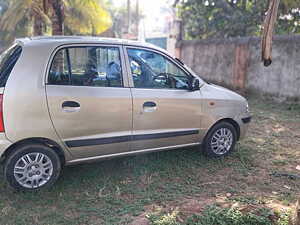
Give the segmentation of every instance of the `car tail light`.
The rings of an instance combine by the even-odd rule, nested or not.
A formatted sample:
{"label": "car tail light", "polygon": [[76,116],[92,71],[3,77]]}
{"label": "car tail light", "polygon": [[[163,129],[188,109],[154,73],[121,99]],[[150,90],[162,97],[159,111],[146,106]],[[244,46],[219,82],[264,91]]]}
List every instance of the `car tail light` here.
{"label": "car tail light", "polygon": [[4,132],[4,128],[3,113],[3,94],[0,94],[0,132]]}

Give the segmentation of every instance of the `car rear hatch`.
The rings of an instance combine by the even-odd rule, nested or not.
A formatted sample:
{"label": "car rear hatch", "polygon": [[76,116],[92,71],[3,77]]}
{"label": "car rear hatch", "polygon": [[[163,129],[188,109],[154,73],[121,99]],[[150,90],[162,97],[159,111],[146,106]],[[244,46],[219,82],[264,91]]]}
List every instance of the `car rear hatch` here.
{"label": "car rear hatch", "polygon": [[0,55],[0,133],[4,133],[3,111],[3,96],[6,83],[12,71],[22,52],[22,47],[18,44],[16,43],[9,48]]}

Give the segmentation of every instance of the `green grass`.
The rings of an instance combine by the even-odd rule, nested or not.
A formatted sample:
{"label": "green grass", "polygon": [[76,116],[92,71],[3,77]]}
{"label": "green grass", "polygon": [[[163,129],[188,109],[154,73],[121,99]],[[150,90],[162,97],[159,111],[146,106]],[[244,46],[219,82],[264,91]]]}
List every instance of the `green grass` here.
{"label": "green grass", "polygon": [[[210,159],[202,155],[198,149],[189,148],[116,159],[90,164],[67,167],[62,171],[62,175],[54,187],[43,191],[27,193],[12,191],[4,182],[0,182],[0,225],[35,224],[41,225],[64,224],[68,225],[85,224],[122,225],[128,224],[138,216],[145,214],[152,223],[156,225],[187,224],[194,220],[199,224],[205,224],[201,221],[208,220],[215,213],[219,213],[228,221],[234,216],[239,223],[234,224],[251,225],[253,221],[260,222],[255,224],[268,224],[268,217],[254,212],[250,215],[241,214],[237,211],[231,211],[227,208],[208,208],[203,214],[186,215],[181,211],[181,206],[186,199],[197,199],[201,202],[208,200],[214,201],[220,196],[225,196],[228,192],[232,197],[227,198],[228,204],[259,204],[263,207],[264,201],[273,200],[286,205],[293,204],[297,195],[300,191],[300,181],[276,177],[268,175],[273,171],[297,173],[293,168],[298,164],[300,143],[295,140],[300,131],[300,107],[296,105],[277,104],[270,101],[263,102],[254,97],[250,103],[254,118],[247,138],[238,145],[235,152],[226,158],[216,159]],[[157,214],[151,209],[150,205],[156,205],[162,208],[161,214]],[[4,176],[0,172],[0,179]],[[179,218],[183,217],[183,223]]]}
{"label": "green grass", "polygon": [[200,215],[195,215],[189,218],[188,219],[186,225],[272,225],[273,221],[269,218],[274,214],[270,210],[264,209],[260,209],[252,212],[244,213],[237,209],[233,209],[229,208],[223,209],[215,207],[209,207]]}
{"label": "green grass", "polygon": [[[185,149],[171,152],[163,152],[141,156],[105,161],[100,163],[66,168],[57,184],[51,189],[44,191],[29,193],[14,193],[3,184],[0,189],[7,194],[0,197],[2,201],[7,203],[3,205],[9,206],[8,212],[0,217],[0,224],[4,224],[9,221],[13,224],[29,224],[36,216],[38,221],[42,224],[89,224],[90,217],[102,218],[104,224],[119,224],[121,216],[126,218],[127,214],[133,215],[137,215],[142,212],[144,206],[153,202],[169,201],[185,195],[202,192],[203,188],[198,186],[201,181],[194,170],[203,166],[214,163],[218,164],[217,160],[208,160],[196,150]],[[175,178],[178,182],[173,182]],[[22,217],[22,214],[27,216]]]}
{"label": "green grass", "polygon": [[274,225],[272,224],[281,225],[288,225],[291,212],[289,211],[283,211],[274,213],[271,209],[265,208],[258,208],[251,210],[247,212],[243,212],[236,208],[221,208],[213,205],[207,207],[202,213],[197,215],[193,215],[187,218],[185,222],[178,222],[178,219],[180,216],[178,211],[174,211],[170,213],[164,214],[159,211],[146,216],[149,220],[151,225]]}
{"label": "green grass", "polygon": [[164,214],[163,214],[159,212],[155,212],[150,214],[146,216],[148,219],[150,223],[150,225],[179,225],[179,223],[177,221],[177,217],[179,212],[177,211],[173,211],[172,213]]}

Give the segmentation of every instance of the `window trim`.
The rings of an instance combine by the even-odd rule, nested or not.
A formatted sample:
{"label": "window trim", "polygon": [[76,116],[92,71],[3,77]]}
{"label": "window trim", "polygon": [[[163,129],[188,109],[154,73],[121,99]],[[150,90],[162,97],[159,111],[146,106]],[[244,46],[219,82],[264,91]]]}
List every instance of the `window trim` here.
{"label": "window trim", "polygon": [[[69,52],[69,48],[64,48],[66,51],[67,60],[68,66],[67,64],[68,68],[68,72],[69,82],[69,86],[72,86],[72,72],[71,72],[72,70]],[[51,64],[50,68],[51,70],[52,62]],[[63,50],[62,48],[61,50]]]}
{"label": "window trim", "polygon": [[166,90],[171,91],[169,90],[178,91],[188,91],[188,90],[172,88],[138,88],[134,86],[134,83],[131,72],[130,62],[127,51],[129,49],[135,49],[149,51],[156,53],[164,57],[170,61],[175,65],[181,69],[190,79],[194,78],[195,76],[192,74],[181,65],[172,57],[164,52],[153,48],[141,46],[131,45],[125,45],[124,47],[124,51],[123,51],[125,55],[126,65],[130,87],[132,88],[154,90]]}
{"label": "window trim", "polygon": [[[57,46],[52,52],[48,60],[45,79],[44,81],[46,86],[63,86],[78,87],[99,88],[127,88],[129,87],[128,83],[127,68],[125,65],[125,60],[122,45],[114,44],[108,44],[82,43],[80,44],[74,43],[70,44],[65,44]],[[96,86],[84,86],[72,85],[71,82],[71,78],[70,80],[70,84],[68,85],[64,85],[50,84],[49,81],[49,75],[50,71],[54,58],[59,51],[65,49],[69,52],[68,49],[71,48],[86,48],[88,47],[108,47],[106,48],[112,47],[117,48],[119,51],[120,61],[122,72],[121,78],[122,78],[120,87],[116,87]],[[71,66],[69,62],[68,63],[68,67]],[[68,59],[69,55],[68,57],[67,55],[67,61],[71,59]],[[70,68],[68,68],[70,74]]]}

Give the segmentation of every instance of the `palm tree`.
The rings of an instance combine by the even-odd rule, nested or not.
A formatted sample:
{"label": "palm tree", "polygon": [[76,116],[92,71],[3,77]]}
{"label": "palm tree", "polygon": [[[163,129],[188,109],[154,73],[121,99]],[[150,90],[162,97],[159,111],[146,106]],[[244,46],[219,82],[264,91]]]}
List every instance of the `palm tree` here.
{"label": "palm tree", "polygon": [[108,29],[112,23],[109,13],[103,9],[99,1],[100,0],[11,0],[7,9],[0,21],[0,29],[10,32],[14,31],[18,25],[25,20],[29,23],[33,23],[33,35],[40,35],[47,34],[60,35],[64,34],[64,29],[65,27],[69,34],[88,34],[97,35]]}
{"label": "palm tree", "polygon": [[44,4],[47,4],[47,6],[51,6],[52,12],[51,20],[52,22],[52,35],[60,35],[64,34],[64,4],[63,0],[46,0]]}
{"label": "palm tree", "polygon": [[112,22],[110,14],[101,6],[101,2],[98,0],[64,0],[65,10],[65,27],[67,31],[68,29],[69,34],[81,34],[96,35],[100,34],[105,31],[112,26]]}
{"label": "palm tree", "polygon": [[22,23],[22,21],[27,20],[31,22],[33,22],[34,33],[35,35],[39,35],[43,33],[42,26],[42,24],[44,24],[46,28],[50,23],[51,25],[51,21],[48,16],[48,15],[45,14],[43,5],[41,0],[26,0],[22,1],[16,0],[14,0],[9,2],[8,8],[2,16],[0,23],[1,30],[4,30],[10,32],[14,31],[19,23]]}

